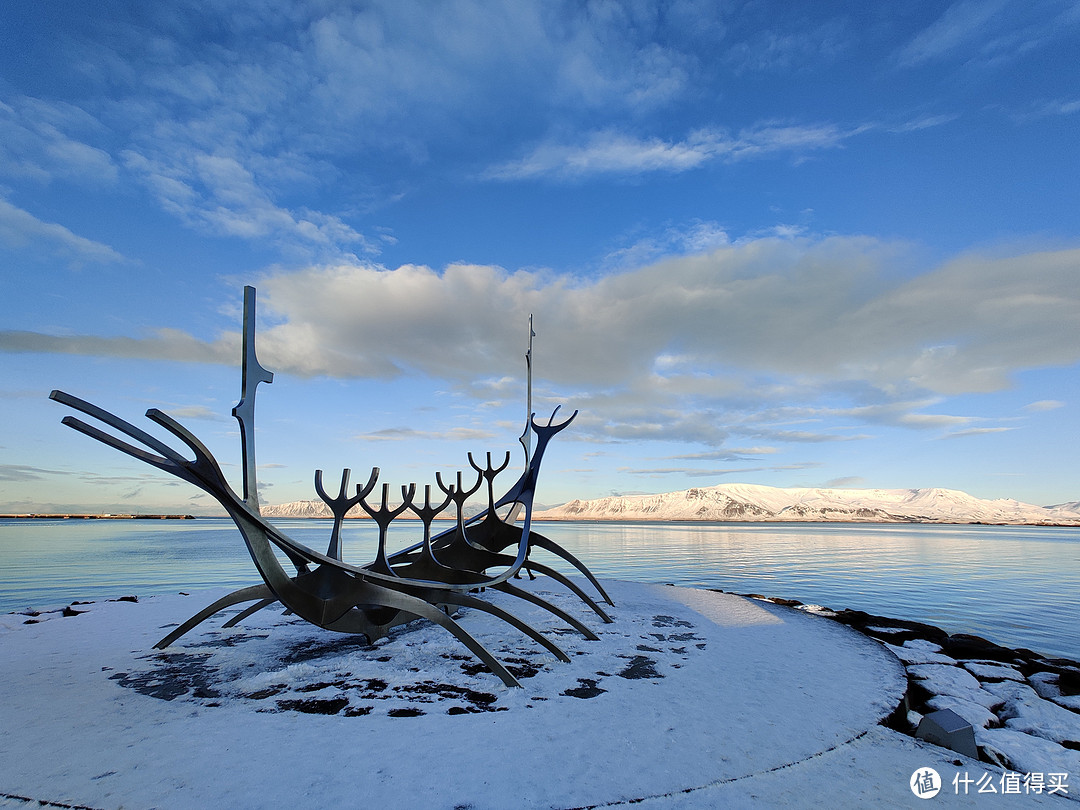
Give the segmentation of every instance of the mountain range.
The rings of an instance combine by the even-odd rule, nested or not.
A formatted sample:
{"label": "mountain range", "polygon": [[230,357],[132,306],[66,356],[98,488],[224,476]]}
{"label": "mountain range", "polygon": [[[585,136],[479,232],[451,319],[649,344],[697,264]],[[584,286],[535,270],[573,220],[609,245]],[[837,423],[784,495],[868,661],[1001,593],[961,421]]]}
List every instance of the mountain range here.
{"label": "mountain range", "polygon": [[938,488],[910,489],[858,489],[782,488],[745,484],[722,484],[655,495],[614,496],[593,500],[573,500],[561,506],[534,513],[536,520],[663,521],[750,521],[873,522],[1040,525],[1080,525],[1080,502],[1043,507],[1010,499],[981,500],[961,491]]}
{"label": "mountain range", "polygon": [[[272,505],[263,505],[260,511],[263,516],[269,518],[333,518],[332,513],[328,506],[320,500],[302,500],[282,504]],[[367,514],[359,506],[355,506],[346,514],[346,518],[368,518]],[[480,505],[465,504],[464,513],[467,518],[482,511],[484,507]],[[456,519],[456,512],[454,507],[450,507],[440,515],[440,519]],[[403,520],[416,518],[415,514],[407,510],[398,518]],[[396,507],[398,503],[391,503],[390,508]]]}
{"label": "mountain range", "polygon": [[[560,506],[534,512],[535,520],[645,521],[862,522],[1040,525],[1080,525],[1080,501],[1040,507],[1010,499],[984,500],[956,490],[937,488],[907,489],[862,489],[780,488],[747,484],[723,484],[654,495],[613,496],[594,500],[574,500]],[[329,507],[317,500],[307,500],[262,507],[263,515],[270,518],[331,518]],[[348,517],[366,517],[357,506]],[[466,507],[466,514],[476,513],[481,507]],[[452,509],[445,516],[453,517]]]}

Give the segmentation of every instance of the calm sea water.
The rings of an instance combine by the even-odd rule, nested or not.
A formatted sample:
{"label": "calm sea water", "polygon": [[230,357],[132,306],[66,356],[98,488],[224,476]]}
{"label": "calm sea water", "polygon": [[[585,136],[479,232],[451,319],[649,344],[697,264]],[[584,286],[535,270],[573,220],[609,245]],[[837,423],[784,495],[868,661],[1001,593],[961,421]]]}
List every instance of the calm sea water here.
{"label": "calm sea water", "polygon": [[[787,597],[839,609],[844,607],[935,624],[951,632],[972,632],[1008,646],[1025,646],[1047,654],[1080,659],[1080,528],[903,525],[694,523],[542,523],[537,529],[573,552],[599,576]],[[145,596],[210,587],[253,585],[259,580],[238,532],[227,519],[199,519],[191,521],[71,520],[0,520],[0,613],[133,594]],[[369,521],[349,521],[344,532],[345,560],[363,564],[373,557],[376,531]],[[329,536],[330,521],[294,520],[275,523],[296,539],[323,551]],[[392,548],[404,547],[416,539],[416,525],[392,526]]]}

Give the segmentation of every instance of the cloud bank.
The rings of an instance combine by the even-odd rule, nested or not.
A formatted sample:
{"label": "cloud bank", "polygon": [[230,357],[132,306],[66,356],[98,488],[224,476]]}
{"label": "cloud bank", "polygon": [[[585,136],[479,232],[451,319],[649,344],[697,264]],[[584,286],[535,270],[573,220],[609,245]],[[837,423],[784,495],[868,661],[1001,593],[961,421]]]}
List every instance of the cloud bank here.
{"label": "cloud bank", "polygon": [[265,301],[285,322],[266,331],[263,343],[282,368],[301,374],[388,376],[414,371],[438,377],[469,379],[485,368],[494,374],[515,373],[524,330],[531,312],[539,335],[537,356],[544,377],[563,386],[627,387],[656,378],[684,386],[684,394],[713,389],[730,375],[764,374],[839,382],[864,382],[883,391],[918,391],[949,395],[1001,390],[1017,369],[1070,364],[1080,358],[1074,336],[1080,329],[1080,293],[1070,281],[1080,270],[1080,249],[1010,256],[964,255],[918,275],[906,268],[904,247],[861,236],[818,239],[767,238],[738,243],[592,279],[462,264],[449,266],[442,272],[410,264],[390,271],[372,265],[321,267],[270,276],[261,283]]}
{"label": "cloud bank", "polygon": [[[461,264],[439,271],[411,264],[388,270],[372,264],[320,266],[269,275],[258,283],[262,312],[271,324],[260,330],[260,357],[274,371],[298,375],[388,379],[409,374],[448,381],[483,402],[499,396],[500,378],[521,378],[529,314],[535,317],[538,398],[569,398],[588,409],[581,421],[591,436],[612,439],[682,439],[720,446],[732,432],[761,441],[820,442],[866,437],[853,426],[884,425],[974,435],[997,429],[967,415],[927,412],[947,396],[993,392],[1009,386],[1011,375],[1025,369],[1072,364],[1080,360],[1080,293],[1073,282],[1080,270],[1080,249],[1012,255],[963,255],[919,273],[904,246],[864,237],[752,239],[593,278]],[[59,337],[23,332],[0,333],[0,349],[235,363],[240,337],[231,331],[210,344],[171,329],[144,338]],[[844,419],[848,427],[823,429],[822,421]]]}

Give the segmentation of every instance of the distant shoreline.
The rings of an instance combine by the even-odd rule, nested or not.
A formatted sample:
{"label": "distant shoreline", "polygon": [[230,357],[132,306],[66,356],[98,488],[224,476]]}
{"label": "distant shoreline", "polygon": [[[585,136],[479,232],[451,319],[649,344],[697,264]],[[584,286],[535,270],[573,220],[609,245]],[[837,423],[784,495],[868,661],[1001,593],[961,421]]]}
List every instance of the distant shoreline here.
{"label": "distant shoreline", "polygon": [[[532,518],[533,523],[637,524],[641,523],[703,525],[802,525],[823,526],[827,525],[856,526],[965,526],[1055,528],[1080,528],[1077,523],[1014,523],[969,521],[965,522],[905,520],[888,521],[852,520],[736,520],[631,518],[627,519],[542,517]],[[156,514],[64,513],[0,513],[0,519],[9,520],[171,520],[228,519],[228,515]],[[333,519],[331,515],[315,516],[310,515],[298,516],[268,515],[273,520],[297,520],[328,521]],[[370,516],[366,515],[346,515],[347,521],[371,520]],[[449,522],[457,519],[452,516],[437,516],[435,522]],[[413,515],[401,515],[402,521],[419,520]]]}
{"label": "distant shoreline", "polygon": [[0,514],[0,519],[38,519],[61,520],[193,520],[197,518],[193,515],[175,514],[112,514],[108,513],[94,514],[37,513],[20,513],[18,514]]}

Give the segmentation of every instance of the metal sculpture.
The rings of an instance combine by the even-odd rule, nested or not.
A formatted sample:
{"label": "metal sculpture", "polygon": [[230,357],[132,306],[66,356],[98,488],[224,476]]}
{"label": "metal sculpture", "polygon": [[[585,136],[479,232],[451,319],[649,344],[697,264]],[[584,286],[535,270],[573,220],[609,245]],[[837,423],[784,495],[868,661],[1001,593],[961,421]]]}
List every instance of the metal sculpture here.
{"label": "metal sculpture", "polygon": [[[436,473],[437,485],[445,497],[433,506],[430,486],[425,487],[423,505],[416,501],[416,484],[401,487],[402,503],[392,509],[388,504],[389,485],[383,484],[379,507],[366,500],[375,488],[381,471],[375,466],[366,484],[348,494],[350,471],[344,469],[337,496],[330,496],[324,488],[321,469],[315,472],[315,489],[334,515],[331,536],[325,555],[294,540],[261,516],[257,490],[254,419],[255,395],[259,383],[272,383],[273,375],[259,364],[255,350],[255,288],[245,287],[241,399],[232,412],[240,425],[243,464],[243,497],[232,489],[210,451],[182,425],[155,408],[145,415],[181,441],[195,458],[189,459],[164,442],[95,405],[58,390],[49,397],[92,418],[138,443],[133,444],[71,415],[63,418],[62,423],[126,454],[191,483],[216,499],[237,525],[263,582],[226,595],[184,622],[154,646],[163,649],[221,610],[245,602],[255,603],[224,623],[227,628],[277,601],[302,619],[329,630],[364,635],[370,643],[384,636],[395,625],[427,618],[450,632],[508,686],[520,686],[516,678],[449,613],[453,607],[472,608],[500,618],[564,661],[569,659],[556,644],[511,613],[473,594],[490,587],[543,608],[591,640],[597,635],[572,615],[510,581],[524,570],[532,577],[542,573],[571,590],[604,621],[611,621],[603,609],[574,582],[548,566],[528,559],[536,547],[561,557],[585,575],[608,605],[613,603],[588,569],[569,552],[531,529],[533,500],[540,464],[548,441],[571,423],[578,413],[554,425],[555,412],[544,425],[536,422],[531,410],[532,320],[528,355],[530,412],[521,439],[526,458],[524,472],[500,499],[495,497],[494,478],[509,465],[510,453],[496,469],[488,453],[486,466],[480,467],[469,454],[469,463],[478,476],[475,484],[466,487],[460,471],[450,486]],[[375,521],[379,531],[377,558],[363,567],[343,561],[340,530],[347,511],[358,505]],[[424,528],[421,542],[390,554],[386,549],[389,524],[408,509],[415,513]],[[464,501],[483,484],[487,484],[487,510],[467,521],[463,516]],[[456,525],[432,537],[432,521],[453,503]],[[284,554],[296,569],[289,574],[277,559],[275,548]],[[538,437],[535,452],[531,448],[531,433]]]}

